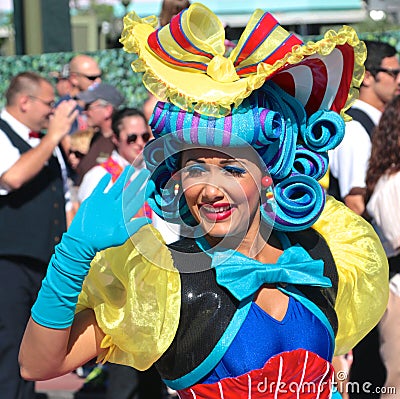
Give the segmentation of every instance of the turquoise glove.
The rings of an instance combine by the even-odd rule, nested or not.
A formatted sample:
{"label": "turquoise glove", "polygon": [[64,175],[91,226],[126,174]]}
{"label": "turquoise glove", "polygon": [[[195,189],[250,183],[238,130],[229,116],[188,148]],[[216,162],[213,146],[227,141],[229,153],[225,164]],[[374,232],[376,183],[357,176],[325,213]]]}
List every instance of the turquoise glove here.
{"label": "turquoise glove", "polygon": [[55,252],[50,261],[46,276],[43,282],[36,301],[32,309],[32,317],[37,323],[50,328],[67,328],[72,324],[77,301],[84,280],[89,270],[91,261],[97,252],[110,247],[122,245],[129,237],[150,221],[146,218],[132,219],[154,189],[154,184],[151,180],[145,184],[150,173],[147,169],[140,171],[137,177],[124,189],[134,171],[132,167],[127,167],[108,192],[103,193],[109,182],[111,177],[108,173],[99,183],[93,192],[81,205],[68,230],[63,236],[61,242],[55,247]]}
{"label": "turquoise glove", "polygon": [[125,241],[141,227],[149,221],[145,218],[131,219],[141,208],[153,189],[154,184],[151,180],[145,188],[141,188],[150,174],[148,170],[142,169],[135,179],[124,189],[124,187],[134,172],[134,168],[127,167],[107,193],[103,193],[109,182],[111,177],[108,173],[98,184],[91,195],[82,203],[67,232],[63,236],[60,245],[68,246],[68,250],[76,253],[91,261],[97,252],[109,247],[122,245]]}

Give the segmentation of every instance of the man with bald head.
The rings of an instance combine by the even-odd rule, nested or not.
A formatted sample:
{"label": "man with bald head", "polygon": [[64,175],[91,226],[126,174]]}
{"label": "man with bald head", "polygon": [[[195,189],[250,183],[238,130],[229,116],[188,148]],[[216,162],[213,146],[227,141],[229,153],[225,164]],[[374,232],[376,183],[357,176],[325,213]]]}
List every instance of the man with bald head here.
{"label": "man with bald head", "polygon": [[89,56],[84,54],[80,54],[71,59],[69,66],[69,79],[72,84],[73,88],[72,93],[73,98],[81,92],[86,90],[95,83],[101,83],[101,71],[95,59]]}
{"label": "man with bald head", "polygon": [[[66,201],[65,181],[62,174],[62,159],[57,147],[62,138],[67,134],[77,114],[75,100],[65,101],[54,110],[54,91],[50,82],[34,72],[25,72],[13,77],[6,93],[6,105],[0,115],[0,301],[0,398],[5,399],[35,399],[34,383],[25,381],[20,377],[18,361],[19,345],[35,299],[55,245],[59,242],[66,227],[65,205]],[[44,128],[47,132],[41,139],[41,132]]]}
{"label": "man with bald head", "polygon": [[[79,94],[80,93],[87,90],[91,86],[101,83],[101,78],[102,72],[96,60],[90,56],[83,54],[79,54],[72,58],[69,64],[69,74],[68,79],[72,87],[69,94],[60,98],[57,105],[66,100],[76,99]],[[83,112],[83,108],[78,104],[77,108],[79,112],[77,117],[73,124],[69,133],[72,133],[77,130],[83,130],[87,128],[86,118]],[[64,140],[62,144],[66,153],[68,153],[69,148],[69,144],[68,140]]]}

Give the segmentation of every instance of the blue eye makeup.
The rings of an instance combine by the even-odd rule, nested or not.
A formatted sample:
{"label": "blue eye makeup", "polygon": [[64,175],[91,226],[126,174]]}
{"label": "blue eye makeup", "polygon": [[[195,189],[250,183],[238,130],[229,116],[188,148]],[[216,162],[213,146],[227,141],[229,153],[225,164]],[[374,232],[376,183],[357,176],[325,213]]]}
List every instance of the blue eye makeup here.
{"label": "blue eye makeup", "polygon": [[243,175],[247,172],[246,169],[235,166],[229,165],[223,167],[224,170],[229,173],[233,176],[235,177],[239,177]]}
{"label": "blue eye makeup", "polygon": [[187,173],[189,177],[195,177],[199,176],[203,173],[206,172],[206,168],[203,165],[199,164],[195,164],[188,166],[185,168]]}
{"label": "blue eye makeup", "polygon": [[[209,172],[209,167],[204,164],[200,163],[196,163],[185,167],[185,172],[188,177],[198,177],[203,175],[204,173]],[[223,165],[225,166],[218,167],[222,172],[231,176],[236,177],[240,177],[247,173],[247,169],[234,165]]]}

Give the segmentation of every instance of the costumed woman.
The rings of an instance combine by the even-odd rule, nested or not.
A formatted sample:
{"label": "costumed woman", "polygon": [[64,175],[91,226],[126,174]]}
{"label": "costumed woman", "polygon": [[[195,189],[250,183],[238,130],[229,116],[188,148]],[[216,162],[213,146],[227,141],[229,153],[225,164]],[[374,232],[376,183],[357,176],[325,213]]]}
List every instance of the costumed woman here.
{"label": "costumed woman", "polygon": [[[326,197],[318,181],[327,171],[327,151],[337,145],[343,137],[345,112],[355,97],[362,79],[365,48],[351,28],[345,26],[337,33],[330,31],[320,42],[303,44],[296,36],[285,31],[270,14],[256,9],[238,43],[227,58],[224,54],[224,30],[216,15],[197,2],[171,20],[170,24],[155,31],[156,17],[140,19],[133,12],[126,16],[122,40],[126,50],[137,54],[133,69],[142,72],[145,86],[160,99],[150,122],[155,138],[145,149],[146,170],[129,183],[132,171],[126,170],[106,194],[107,179],[101,181],[92,196],[83,203],[70,227],[57,246],[27,326],[20,353],[21,374],[27,379],[47,379],[66,373],[94,357],[144,370],[154,364],[165,382],[183,398],[257,398],[276,397],[327,398],[337,394],[333,382],[332,355],[346,353],[380,320],[387,302],[387,261],[376,234],[365,221],[334,200]],[[169,246],[145,219],[131,219],[147,196],[151,208],[167,221],[187,226],[188,236]]]}

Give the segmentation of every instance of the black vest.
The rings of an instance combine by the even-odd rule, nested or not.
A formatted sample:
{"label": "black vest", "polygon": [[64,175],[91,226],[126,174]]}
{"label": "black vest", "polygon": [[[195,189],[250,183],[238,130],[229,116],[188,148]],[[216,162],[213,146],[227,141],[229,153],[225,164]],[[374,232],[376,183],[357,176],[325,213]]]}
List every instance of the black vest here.
{"label": "black vest", "polygon": [[[181,283],[181,309],[178,329],[171,345],[155,364],[158,371],[163,379],[174,380],[188,374],[203,362],[211,352],[223,335],[240,304],[230,293],[227,289],[217,284],[214,269],[206,268],[211,266],[211,258],[199,249],[194,239],[185,238],[169,246],[175,267],[180,271]],[[332,287],[328,288],[305,286],[296,287],[323,312],[329,321],[336,335],[338,323],[334,307],[336,299],[338,284],[338,275],[334,260],[325,239],[317,232],[311,228],[300,232],[286,233],[292,245],[299,243],[309,254],[314,259],[322,259],[324,263],[324,275],[331,279]],[[204,270],[200,272],[193,272],[193,270]]]}
{"label": "black vest", "polygon": [[[60,165],[56,157],[51,156],[47,163],[37,175],[19,189],[11,192],[7,195],[0,196],[0,256],[18,256],[28,257],[47,265],[54,250],[54,246],[60,241],[62,234],[66,229],[65,204],[63,184]],[[7,135],[11,142],[22,154],[33,148],[13,131],[5,121],[0,120],[0,129]]]}

